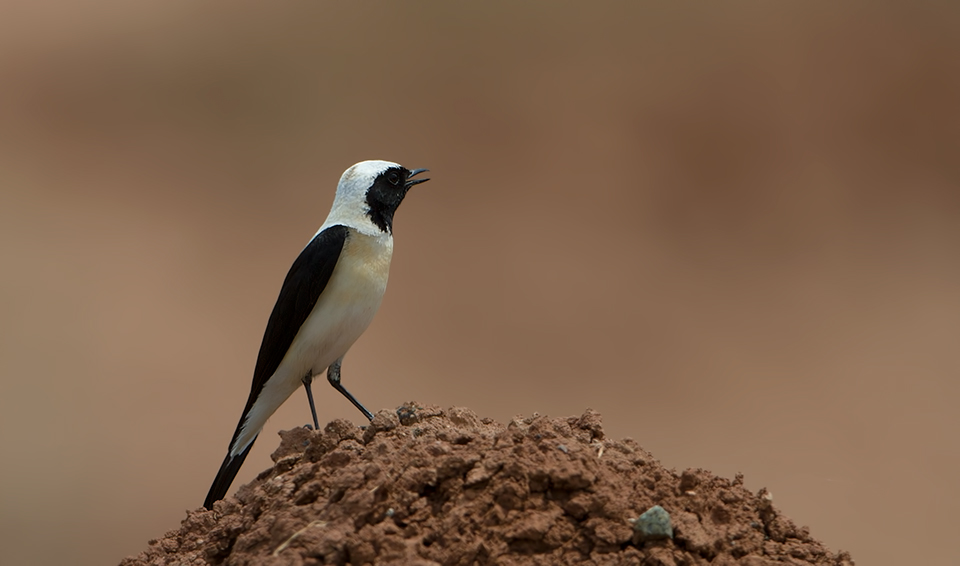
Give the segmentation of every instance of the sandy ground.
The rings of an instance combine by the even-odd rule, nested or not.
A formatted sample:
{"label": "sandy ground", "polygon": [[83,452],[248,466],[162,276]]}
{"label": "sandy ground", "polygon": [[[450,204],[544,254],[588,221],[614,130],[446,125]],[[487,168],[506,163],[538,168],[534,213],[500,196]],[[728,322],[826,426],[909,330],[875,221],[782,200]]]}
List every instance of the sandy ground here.
{"label": "sandy ground", "polygon": [[518,417],[505,425],[461,407],[446,410],[410,402],[393,411],[381,411],[362,429],[346,419],[333,420],[319,433],[302,428],[281,432],[281,446],[270,456],[276,465],[223,501],[189,514],[179,528],[151,541],[147,550],[122,561],[120,566],[362,565],[367,564],[438,565],[649,566],[763,566],[815,564],[825,566],[853,566],[849,553],[834,553],[779,511],[766,488],[755,494],[743,489],[743,476],[719,478],[702,469],[668,470],[632,439],[606,439],[599,413],[588,410],[579,416],[553,418],[537,415]]}
{"label": "sandy ground", "polygon": [[[570,415],[590,407],[602,413],[610,438],[633,437],[669,468],[706,468],[726,478],[742,471],[746,490],[771,489],[780,508],[834,550],[849,550],[860,564],[957,563],[956,510],[960,505],[960,379],[960,211],[958,7],[946,2],[822,7],[760,3],[685,9],[634,3],[561,9],[553,3],[350,5],[89,1],[38,4],[14,0],[0,6],[0,455],[0,549],[3,564],[105,564],[137,552],[201,504],[243,405],[264,326],[287,268],[325,217],[339,173],[354,162],[375,157],[431,169],[432,181],[411,194],[398,212],[392,279],[379,315],[345,360],[343,381],[371,409],[390,408],[410,399],[443,406],[465,406],[504,423],[517,414]],[[309,422],[306,400],[298,393],[268,424],[265,436]],[[338,394],[318,389],[320,420],[361,418]],[[269,466],[273,442],[256,445],[236,485]]]}

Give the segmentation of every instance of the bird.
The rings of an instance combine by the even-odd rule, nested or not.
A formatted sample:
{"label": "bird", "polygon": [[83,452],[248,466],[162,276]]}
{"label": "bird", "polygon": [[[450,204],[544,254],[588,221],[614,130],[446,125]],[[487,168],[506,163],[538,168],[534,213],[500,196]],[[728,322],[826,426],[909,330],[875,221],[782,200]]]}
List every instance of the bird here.
{"label": "bird", "polygon": [[328,382],[372,421],[373,415],[341,383],[342,361],[348,350],[368,327],[379,307],[386,288],[393,249],[393,216],[410,188],[429,179],[413,179],[427,169],[409,170],[394,162],[373,160],[360,162],[348,168],[340,178],[333,203],[327,218],[290,267],[266,326],[255,366],[250,393],[222,464],[204,501],[204,508],[213,509],[214,502],[223,499],[268,418],[301,386],[305,389],[315,429],[319,427],[311,386],[314,377],[326,371]]}

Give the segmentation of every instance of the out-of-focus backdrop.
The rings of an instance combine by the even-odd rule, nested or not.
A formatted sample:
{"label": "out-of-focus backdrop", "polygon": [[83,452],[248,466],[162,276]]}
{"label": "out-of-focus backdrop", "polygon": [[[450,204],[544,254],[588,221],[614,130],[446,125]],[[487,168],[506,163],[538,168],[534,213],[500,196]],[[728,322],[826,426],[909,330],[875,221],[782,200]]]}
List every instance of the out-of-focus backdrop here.
{"label": "out-of-focus backdrop", "polygon": [[[950,2],[812,4],[751,2],[675,6],[649,3],[297,3],[86,0],[78,2],[5,2],[0,18],[0,563],[106,565],[140,550],[202,503],[245,400],[262,332],[287,268],[327,214],[339,174],[356,161],[378,158],[431,169],[432,182],[415,188],[397,214],[391,283],[377,320],[345,359],[344,382],[369,408],[394,408],[404,401],[465,406],[504,422],[516,414],[576,415],[588,407],[601,411],[610,437],[633,437],[670,467],[702,467],[727,476],[743,471],[749,489],[770,488],[779,507],[835,550],[850,550],[860,564],[956,564],[960,488],[960,110],[960,8]],[[298,392],[268,424],[233,488],[267,467],[277,431],[309,422],[307,400]],[[322,422],[341,417],[361,423],[360,413],[322,383],[315,389]]]}

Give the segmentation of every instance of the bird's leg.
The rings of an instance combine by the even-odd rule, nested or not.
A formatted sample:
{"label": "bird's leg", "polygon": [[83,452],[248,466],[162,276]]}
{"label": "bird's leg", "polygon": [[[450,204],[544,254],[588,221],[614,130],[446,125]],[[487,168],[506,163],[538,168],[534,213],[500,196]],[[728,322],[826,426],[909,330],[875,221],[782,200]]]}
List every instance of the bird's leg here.
{"label": "bird's leg", "polygon": [[318,418],[316,411],[311,387],[313,376],[312,370],[302,377],[302,382],[306,391],[312,415],[314,426],[314,430],[319,430]]}
{"label": "bird's leg", "polygon": [[327,378],[330,384],[338,391],[342,394],[361,411],[368,420],[373,421],[373,415],[348,391],[341,385],[340,371],[343,358],[340,358],[331,365],[327,371]]}

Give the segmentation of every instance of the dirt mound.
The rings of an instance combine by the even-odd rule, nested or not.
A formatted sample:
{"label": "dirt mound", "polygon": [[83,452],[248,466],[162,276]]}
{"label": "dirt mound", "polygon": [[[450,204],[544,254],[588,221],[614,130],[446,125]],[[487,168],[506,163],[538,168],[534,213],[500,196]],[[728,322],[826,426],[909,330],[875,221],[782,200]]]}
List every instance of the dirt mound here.
{"label": "dirt mound", "polygon": [[121,561],[121,566],[150,565],[354,564],[467,565],[502,564],[645,564],[658,565],[737,564],[753,566],[780,564],[853,565],[848,553],[833,554],[774,508],[766,489],[755,495],[743,489],[741,475],[731,481],[694,468],[679,474],[665,468],[632,440],[613,441],[604,438],[599,414],[592,411],[571,418],[519,417],[504,426],[459,407],[445,410],[410,403],[392,413],[382,410],[365,430],[345,420],[334,420],[321,432],[299,429],[281,432],[281,445],[272,456],[275,465],[212,510],[190,511],[181,528],[149,543],[147,551]]}

